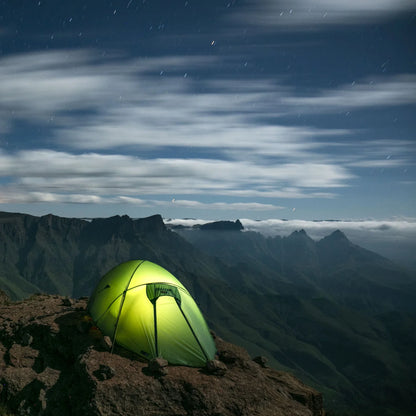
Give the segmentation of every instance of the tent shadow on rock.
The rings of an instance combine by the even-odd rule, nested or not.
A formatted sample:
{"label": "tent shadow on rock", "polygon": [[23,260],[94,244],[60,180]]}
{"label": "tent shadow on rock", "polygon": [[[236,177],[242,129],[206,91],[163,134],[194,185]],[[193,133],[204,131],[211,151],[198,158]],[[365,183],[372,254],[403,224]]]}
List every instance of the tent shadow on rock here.
{"label": "tent shadow on rock", "polygon": [[193,298],[182,284],[170,273],[165,269],[149,261],[143,260],[133,260],[118,265],[102,277],[95,289],[88,304],[88,310],[96,324],[104,334],[110,336],[113,342],[149,360],[158,357],[163,357],[171,364],[201,367],[214,358],[216,350],[215,345],[204,318]]}

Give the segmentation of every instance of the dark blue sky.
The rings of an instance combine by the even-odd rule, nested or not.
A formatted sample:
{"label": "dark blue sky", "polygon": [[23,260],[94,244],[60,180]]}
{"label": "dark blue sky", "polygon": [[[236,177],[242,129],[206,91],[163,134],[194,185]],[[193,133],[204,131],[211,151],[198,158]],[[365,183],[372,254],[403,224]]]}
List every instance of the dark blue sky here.
{"label": "dark blue sky", "polygon": [[161,1],[68,1],[0,1],[0,210],[72,216],[103,216],[126,213],[137,218],[158,212],[167,217],[231,218],[350,219],[411,219],[416,217],[415,121],[416,97],[416,2],[408,0],[331,0]]}

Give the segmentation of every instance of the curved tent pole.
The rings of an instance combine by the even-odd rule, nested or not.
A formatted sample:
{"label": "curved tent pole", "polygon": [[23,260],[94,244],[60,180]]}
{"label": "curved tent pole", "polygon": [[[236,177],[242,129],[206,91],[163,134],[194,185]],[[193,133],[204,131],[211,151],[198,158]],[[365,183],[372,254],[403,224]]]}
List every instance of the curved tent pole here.
{"label": "curved tent pole", "polygon": [[177,305],[190,330],[196,341],[207,361],[209,360],[209,358],[201,343],[198,338],[191,325],[182,308],[179,301],[177,299],[176,301]]}
{"label": "curved tent pole", "polygon": [[159,357],[158,339],[157,328],[157,310],[156,303],[158,298],[155,298],[152,303],[153,303],[154,319],[154,329],[155,345],[156,357]]}
{"label": "curved tent pole", "polygon": [[116,336],[118,327],[119,320],[124,303],[127,291],[131,281],[138,268],[143,264],[144,260],[137,265],[137,266],[132,273],[129,279],[125,289],[123,292],[119,310],[116,321],[112,339],[112,343],[111,354],[113,353],[116,340]]}

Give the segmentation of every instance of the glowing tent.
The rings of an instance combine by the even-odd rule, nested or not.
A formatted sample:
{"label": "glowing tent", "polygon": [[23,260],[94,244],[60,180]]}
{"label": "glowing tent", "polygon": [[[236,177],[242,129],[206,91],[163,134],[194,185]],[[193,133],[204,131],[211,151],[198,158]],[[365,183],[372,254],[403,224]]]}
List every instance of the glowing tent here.
{"label": "glowing tent", "polygon": [[197,305],[185,287],[171,274],[163,268],[149,261],[143,260],[133,260],[119,265],[103,276],[94,291],[88,305],[89,312],[96,324],[104,334],[110,336],[112,341],[148,359],[159,357],[165,358],[169,363],[199,367],[204,366],[207,361],[213,359],[215,354],[215,345],[206,323]]}

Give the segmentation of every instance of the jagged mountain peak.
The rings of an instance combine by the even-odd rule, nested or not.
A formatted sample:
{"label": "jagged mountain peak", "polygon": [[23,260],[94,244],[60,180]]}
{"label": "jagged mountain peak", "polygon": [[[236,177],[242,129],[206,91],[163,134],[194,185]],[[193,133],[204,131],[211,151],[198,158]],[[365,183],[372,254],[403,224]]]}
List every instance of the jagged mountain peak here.
{"label": "jagged mountain peak", "polygon": [[104,218],[94,218],[92,221],[92,223],[114,223],[116,224],[124,222],[130,222],[133,220],[127,215],[121,215],[123,216],[117,215],[115,215],[110,217]]}
{"label": "jagged mountain peak", "polygon": [[311,239],[307,233],[304,229],[300,229],[302,230],[297,230],[292,232],[288,237],[289,238],[302,238],[307,237],[305,238]]}
{"label": "jagged mountain peak", "polygon": [[354,247],[361,249],[360,247],[354,245],[346,236],[343,232],[338,229],[335,231],[318,241],[317,244],[318,249],[324,250],[328,250],[332,251],[341,249],[342,250],[351,249]]}
{"label": "jagged mountain peak", "polygon": [[310,249],[314,249],[316,244],[315,240],[312,239],[303,228],[300,230],[292,232],[289,236],[283,238],[285,239],[288,245],[302,246],[306,246],[310,248]]}
{"label": "jagged mountain peak", "polygon": [[91,232],[93,230],[98,229],[100,234],[110,236],[114,234],[118,235],[133,234],[135,231],[147,233],[154,233],[156,234],[167,230],[161,215],[156,214],[145,218],[133,219],[127,215],[122,216],[118,215],[107,218],[99,218],[93,219],[87,228],[87,232]]}
{"label": "jagged mountain peak", "polygon": [[334,241],[338,241],[350,242],[346,236],[341,230],[337,229],[329,235],[323,238],[325,239],[322,240]]}

